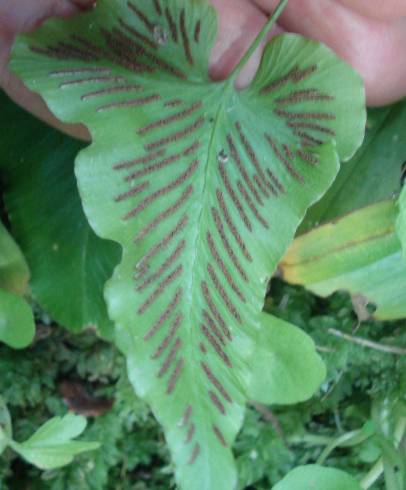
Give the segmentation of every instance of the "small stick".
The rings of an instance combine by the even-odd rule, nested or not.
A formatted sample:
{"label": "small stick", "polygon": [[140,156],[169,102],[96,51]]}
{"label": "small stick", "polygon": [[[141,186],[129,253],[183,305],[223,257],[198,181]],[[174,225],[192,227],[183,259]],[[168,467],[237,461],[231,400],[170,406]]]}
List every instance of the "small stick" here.
{"label": "small stick", "polygon": [[366,339],[349,335],[342,332],[333,328],[329,328],[327,332],[335,336],[359,345],[390,354],[399,355],[401,356],[406,355],[406,349],[394,346],[385,345]]}

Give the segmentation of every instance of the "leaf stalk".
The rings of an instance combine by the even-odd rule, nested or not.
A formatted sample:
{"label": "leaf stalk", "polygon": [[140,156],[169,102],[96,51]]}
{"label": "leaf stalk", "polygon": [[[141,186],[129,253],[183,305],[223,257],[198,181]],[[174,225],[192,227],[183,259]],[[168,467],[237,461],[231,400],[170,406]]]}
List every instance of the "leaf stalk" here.
{"label": "leaf stalk", "polygon": [[243,68],[249,60],[255,51],[260,45],[272,28],[280,16],[287,4],[289,0],[281,0],[272,15],[264,26],[251,45],[232,72],[229,77],[228,80],[230,84],[233,84]]}
{"label": "leaf stalk", "polygon": [[[384,472],[384,462],[383,458],[380,458],[371,469],[367,475],[363,479],[360,484],[361,488],[364,490],[368,490],[379,479]],[[395,446],[397,449],[406,433],[406,417],[401,417],[398,421],[395,428],[394,435],[395,442]]]}

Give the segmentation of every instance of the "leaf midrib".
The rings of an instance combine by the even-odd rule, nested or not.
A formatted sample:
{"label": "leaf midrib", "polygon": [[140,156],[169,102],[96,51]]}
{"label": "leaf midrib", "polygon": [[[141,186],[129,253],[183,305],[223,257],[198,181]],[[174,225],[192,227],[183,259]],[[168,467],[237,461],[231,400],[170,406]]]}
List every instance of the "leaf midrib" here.
{"label": "leaf midrib", "polygon": [[[193,241],[193,249],[192,270],[189,290],[190,297],[194,297],[194,291],[199,289],[199,278],[196,270],[199,259],[199,254],[197,251],[203,248],[202,237],[202,219],[207,206],[206,202],[208,192],[213,190],[213,186],[208,185],[208,176],[210,172],[210,163],[217,161],[216,157],[215,138],[216,133],[220,124],[220,116],[230,97],[229,93],[233,88],[233,84],[231,80],[217,84],[212,83],[213,88],[224,86],[218,92],[218,96],[220,103],[216,113],[211,131],[210,137],[204,169],[204,181],[201,196],[201,204],[199,214],[196,223],[197,232]],[[196,330],[190,327],[193,325],[192,317],[193,307],[193,301],[188,308],[188,320],[187,324],[189,328],[189,336],[196,337],[192,334]],[[200,365],[197,358],[190,364],[191,368],[200,376]],[[201,395],[198,383],[192,383],[194,396],[197,400]],[[192,341],[188,344],[192,346],[191,352],[194,358],[197,351],[195,348],[197,344],[194,337]]]}
{"label": "leaf midrib", "polygon": [[390,235],[394,235],[395,231],[394,225],[390,225],[381,231],[378,232],[373,235],[363,238],[359,240],[353,240],[349,241],[342,245],[323,253],[317,255],[313,255],[303,260],[298,260],[294,262],[283,263],[283,269],[287,269],[310,264],[335,255],[338,253],[346,251],[356,247],[376,241],[382,240]]}

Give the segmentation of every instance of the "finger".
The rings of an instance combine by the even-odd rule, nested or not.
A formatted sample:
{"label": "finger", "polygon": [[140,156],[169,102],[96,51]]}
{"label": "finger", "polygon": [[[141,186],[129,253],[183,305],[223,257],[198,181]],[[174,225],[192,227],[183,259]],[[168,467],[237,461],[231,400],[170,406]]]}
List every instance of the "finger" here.
{"label": "finger", "polygon": [[46,19],[53,16],[64,16],[71,15],[78,11],[78,6],[69,0],[19,0],[17,8],[15,0],[2,0],[0,7],[0,31],[2,35],[6,34],[11,35],[21,32],[25,32],[33,29]]}
{"label": "finger", "polygon": [[[227,77],[249,47],[265,23],[267,18],[259,9],[249,2],[245,0],[211,0],[211,2],[217,10],[219,22],[218,35],[215,45],[211,55],[211,66],[210,71],[212,78],[219,80]],[[237,81],[237,86],[241,87],[246,85],[251,81],[255,74],[259,65],[263,47],[258,48],[242,71]],[[279,28],[275,27],[271,35],[281,32]]]}
{"label": "finger", "polygon": [[338,1],[362,15],[380,20],[391,21],[397,20],[401,17],[406,15],[406,4],[405,0],[384,0],[386,1],[378,0],[338,0]]}
{"label": "finger", "polygon": [[[257,8],[245,0],[211,0],[219,15],[219,34],[211,55],[210,72],[212,77],[216,80],[225,78],[239,61],[268,18],[260,12]],[[63,124],[52,115],[41,98],[37,95],[27,90],[19,80],[3,68],[2,79],[1,83],[8,94],[18,103],[43,120],[76,137],[83,139],[90,139],[89,133],[83,125],[69,125]],[[256,51],[236,82],[238,86],[247,85],[254,75],[260,62],[261,48]],[[43,2],[47,1],[47,16],[51,12],[50,8],[54,8],[53,14],[68,15],[72,14],[72,5],[86,7],[94,0],[71,0],[68,7],[60,3],[55,7],[55,3],[47,0],[39,0]],[[24,0],[31,6],[32,0]],[[276,28],[274,33],[279,32]],[[20,31],[22,26],[20,22]],[[0,52],[2,51],[0,43]]]}
{"label": "finger", "polygon": [[7,71],[7,72],[3,74],[3,79],[1,83],[3,89],[10,98],[19,105],[46,123],[75,138],[86,141],[90,141],[91,138],[88,130],[83,124],[71,124],[63,123],[53,115],[41,97],[37,94],[27,89],[19,79]]}
{"label": "finger", "polygon": [[[383,105],[394,101],[406,95],[406,58],[404,54],[404,47],[406,43],[406,19],[391,23],[364,17],[352,11],[339,2],[322,0],[290,0],[280,20],[281,26],[290,31],[296,32],[325,43],[358,71],[364,80],[367,92],[367,101],[369,105]],[[277,4],[277,0],[251,0],[265,10],[270,10]]]}
{"label": "finger", "polygon": [[42,98],[38,95],[28,90],[19,79],[10,73],[7,67],[10,49],[17,33],[32,30],[47,18],[53,16],[68,16],[77,13],[78,9],[91,8],[95,0],[78,0],[74,2],[69,0],[19,0],[18,8],[16,8],[15,0],[1,0],[0,11],[0,86],[14,101],[44,121],[68,134],[77,138],[89,140],[90,136],[86,128],[81,125],[63,124],[50,112]]}

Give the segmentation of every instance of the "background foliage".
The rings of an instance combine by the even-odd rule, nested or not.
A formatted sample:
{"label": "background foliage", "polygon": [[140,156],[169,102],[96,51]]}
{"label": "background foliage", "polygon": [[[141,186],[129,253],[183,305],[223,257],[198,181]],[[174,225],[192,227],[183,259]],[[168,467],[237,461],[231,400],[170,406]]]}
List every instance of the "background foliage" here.
{"label": "background foliage", "polygon": [[[84,439],[101,441],[100,450],[77,457],[74,464],[62,469],[44,473],[18,459],[9,451],[0,460],[1,490],[40,489],[64,490],[71,487],[80,490],[164,490],[174,487],[168,455],[161,430],[144,403],[135,398],[125,373],[123,358],[111,345],[96,338],[91,332],[74,335],[60,329],[53,323],[47,325],[47,318],[37,314],[39,330],[35,344],[26,351],[16,352],[2,345],[0,349],[0,371],[6,374],[0,378],[0,391],[8,404],[14,423],[16,440],[24,440],[43,422],[51,416],[65,414],[66,408],[60,386],[65,381],[82,383],[92,396],[115,397],[115,402],[111,410],[90,420]],[[380,402],[391,403],[403,397],[406,389],[406,358],[387,354],[344,341],[329,333],[329,327],[351,333],[357,319],[347,294],[336,294],[327,300],[318,299],[299,287],[288,286],[275,279],[271,286],[272,296],[267,305],[269,311],[308,330],[316,341],[327,364],[328,374],[319,394],[308,402],[293,407],[273,407],[272,412],[262,406],[250,406],[241,432],[235,444],[241,489],[267,490],[295,466],[316,461],[326,444],[349,431],[357,430],[372,418],[372,411]],[[380,455],[377,438],[372,437],[366,441],[353,447],[338,448],[327,457],[326,464],[360,477],[366,473]],[[400,347],[406,343],[405,322],[385,322],[367,321],[362,326],[359,333],[378,342],[395,341]],[[387,489],[382,480],[371,488],[375,490]]]}

